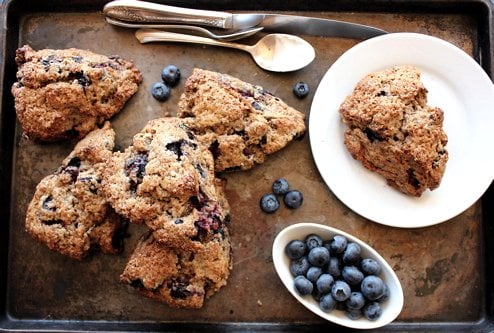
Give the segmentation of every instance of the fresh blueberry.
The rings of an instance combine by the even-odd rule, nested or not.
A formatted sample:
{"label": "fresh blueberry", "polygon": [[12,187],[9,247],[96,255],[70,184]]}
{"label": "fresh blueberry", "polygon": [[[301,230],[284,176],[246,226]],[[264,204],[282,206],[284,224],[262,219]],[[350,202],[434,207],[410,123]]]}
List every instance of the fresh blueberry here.
{"label": "fresh blueberry", "polygon": [[267,213],[273,213],[279,208],[280,204],[277,198],[274,194],[270,193],[262,196],[260,202],[260,206],[263,211]]}
{"label": "fresh blueberry", "polygon": [[336,257],[331,256],[330,260],[327,267],[327,273],[331,274],[332,276],[336,278],[340,276],[341,274],[341,266],[340,259]]}
{"label": "fresh blueberry", "polygon": [[278,195],[282,195],[286,194],[289,190],[289,184],[287,180],[283,178],[279,178],[273,182],[272,187],[273,193]]}
{"label": "fresh blueberry", "polygon": [[173,65],[169,65],[165,67],[164,67],[161,74],[162,80],[170,86],[172,87],[176,85],[179,81],[181,77],[181,73],[179,68],[177,66]]}
{"label": "fresh blueberry", "polygon": [[352,265],[348,266],[344,266],[342,270],[342,276],[343,278],[348,284],[353,285],[359,285],[362,281],[364,278],[364,274],[355,266]]}
{"label": "fresh blueberry", "polygon": [[319,302],[319,305],[322,310],[326,312],[330,312],[336,308],[337,302],[330,293],[322,296]]}
{"label": "fresh blueberry", "polygon": [[330,248],[332,252],[337,253],[343,253],[347,245],[347,238],[341,235],[335,235],[331,241],[330,244]]}
{"label": "fresh blueberry", "polygon": [[295,288],[298,292],[302,296],[311,294],[313,290],[313,283],[303,276],[298,275],[294,280],[294,284]]}
{"label": "fresh blueberry", "polygon": [[362,310],[360,309],[346,308],[345,311],[346,316],[350,319],[353,320],[357,320],[362,317]]}
{"label": "fresh blueberry", "polygon": [[295,84],[293,87],[293,92],[295,95],[295,96],[299,98],[303,98],[307,96],[308,95],[310,91],[309,86],[307,83],[301,81],[296,83]]}
{"label": "fresh blueberry", "polygon": [[354,291],[346,301],[346,307],[350,309],[362,309],[366,302],[365,298],[361,292],[355,291]]}
{"label": "fresh blueberry", "polygon": [[362,281],[361,286],[361,291],[362,293],[368,300],[373,301],[378,299],[384,295],[385,287],[384,288],[384,283],[378,276],[372,275],[370,275],[365,277]]}
{"label": "fresh blueberry", "polygon": [[154,98],[159,101],[165,101],[170,97],[171,91],[169,87],[170,86],[168,86],[162,82],[157,82],[152,85],[151,89],[151,93]]}
{"label": "fresh blueberry", "polygon": [[370,258],[366,258],[362,260],[360,265],[361,267],[362,272],[367,275],[377,275],[381,272],[381,267],[379,263],[375,260]]}
{"label": "fresh blueberry", "polygon": [[305,253],[306,251],[306,247],[305,243],[299,240],[293,240],[289,242],[285,248],[285,252],[290,259],[292,260],[301,258]]}
{"label": "fresh blueberry", "polygon": [[305,239],[305,243],[308,251],[312,250],[312,249],[317,247],[321,247],[323,243],[323,241],[321,237],[315,234],[309,234]]}
{"label": "fresh blueberry", "polygon": [[297,190],[289,190],[284,196],[284,201],[285,205],[289,208],[295,209],[300,207],[302,205],[303,201],[303,196],[301,192]]}
{"label": "fresh blueberry", "polygon": [[323,294],[330,293],[334,282],[334,277],[329,274],[322,274],[320,276],[316,282],[316,288],[319,293]]}
{"label": "fresh blueberry", "polygon": [[307,258],[305,256],[298,259],[291,261],[290,268],[290,270],[293,276],[297,276],[301,275],[305,276],[310,266],[310,264]]}
{"label": "fresh blueberry", "polygon": [[384,286],[384,288],[383,295],[377,299],[376,300],[376,301],[381,302],[383,302],[390,298],[390,292],[389,288],[386,283],[383,282]]}
{"label": "fresh blueberry", "polygon": [[322,272],[322,268],[314,266],[313,266],[309,268],[306,275],[307,279],[311,281],[312,283],[316,283],[319,277],[321,276]]}
{"label": "fresh blueberry", "polygon": [[321,246],[317,247],[316,247],[309,251],[308,256],[309,263],[315,266],[321,267],[325,265],[329,262],[330,258],[330,254],[328,249]]}
{"label": "fresh blueberry", "polygon": [[356,243],[350,242],[343,253],[342,259],[345,264],[356,264],[360,261],[361,250],[360,246]]}
{"label": "fresh blueberry", "polygon": [[370,302],[364,306],[363,311],[362,309],[363,314],[368,320],[373,321],[377,320],[381,315],[382,313],[382,309],[379,303],[375,302]]}
{"label": "fresh blueberry", "polygon": [[350,297],[351,293],[351,289],[349,285],[344,281],[340,280],[336,280],[332,287],[331,293],[333,297],[334,298],[338,301],[341,302],[345,301]]}
{"label": "fresh blueberry", "polygon": [[329,253],[333,252],[331,250],[330,244],[330,241],[326,240],[324,240],[322,246],[326,248],[331,252]]}

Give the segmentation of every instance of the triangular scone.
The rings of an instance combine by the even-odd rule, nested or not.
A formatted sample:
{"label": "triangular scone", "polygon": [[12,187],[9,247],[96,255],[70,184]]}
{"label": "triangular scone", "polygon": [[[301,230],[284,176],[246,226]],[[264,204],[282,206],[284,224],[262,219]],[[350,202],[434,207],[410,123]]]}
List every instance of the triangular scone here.
{"label": "triangular scone", "polygon": [[205,147],[197,142],[191,130],[183,124],[182,119],[175,117],[166,117],[152,120],[133,138],[133,143],[123,152],[115,152],[109,161],[103,175],[103,190],[108,200],[117,212],[137,224],[145,224],[155,232],[155,236],[162,244],[193,251],[201,249],[201,243],[220,233],[229,219],[229,212],[222,190],[214,173],[214,162],[211,152]]}
{"label": "triangular scone", "polygon": [[106,200],[101,191],[101,170],[106,166],[106,162],[112,154],[115,134],[108,121],[102,128],[90,132],[84,139],[80,141],[55,173],[44,178],[38,185],[26,212],[26,230],[36,239],[50,248],[63,254],[76,259],[81,259],[86,256],[93,247],[99,248],[105,253],[118,253],[122,248],[121,237],[125,229],[125,225]]}
{"label": "triangular scone", "polygon": [[443,129],[443,112],[440,108],[429,106],[427,102],[427,90],[421,81],[419,70],[413,66],[398,66],[370,74],[363,78],[341,105],[339,110],[344,123],[348,126],[344,140],[346,146],[353,157],[361,162],[368,169],[385,177],[389,185],[408,195],[419,196],[427,189],[433,190],[439,186],[445,170],[448,154],[446,148],[447,136]]}
{"label": "triangular scone", "polygon": [[26,45],[16,50],[17,78],[11,89],[15,102],[16,113],[25,135],[31,139],[38,141],[55,141],[63,139],[81,138],[121,110],[128,99],[136,93],[143,77],[133,63],[116,56],[109,57],[84,50],[72,48],[59,50],[51,49],[33,50],[30,46]]}
{"label": "triangular scone", "polygon": [[230,241],[227,233],[203,244],[203,250],[197,253],[188,252],[180,249],[167,247],[156,240],[151,232],[147,232],[142,236],[119,279],[124,283],[129,284],[140,291],[143,295],[167,303],[170,307],[185,308],[201,308],[205,300],[218,291],[222,286],[226,285],[232,266]]}
{"label": "triangular scone", "polygon": [[197,140],[210,149],[215,157],[215,171],[246,170],[252,168],[255,164],[263,163],[266,155],[271,154],[281,149],[294,139],[302,136],[305,132],[304,114],[290,107],[284,102],[259,86],[253,85],[228,75],[196,68],[185,83],[185,89],[178,102],[177,116],[183,118],[185,123],[196,135]]}

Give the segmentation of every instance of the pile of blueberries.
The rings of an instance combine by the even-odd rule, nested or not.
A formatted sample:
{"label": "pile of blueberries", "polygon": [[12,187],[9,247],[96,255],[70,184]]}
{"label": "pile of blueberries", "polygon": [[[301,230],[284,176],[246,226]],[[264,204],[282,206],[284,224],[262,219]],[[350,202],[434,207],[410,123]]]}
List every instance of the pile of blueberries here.
{"label": "pile of blueberries", "polygon": [[323,311],[330,312],[336,309],[344,311],[348,318],[356,320],[363,316],[369,320],[375,321],[383,314],[381,304],[389,298],[389,288],[379,276],[381,269],[380,265],[375,259],[361,257],[361,247],[356,243],[350,242],[343,235],[334,235],[330,240],[324,240],[316,234],[310,234],[303,240],[291,240],[285,248],[285,253],[290,259],[290,270],[294,278],[294,287],[301,296],[312,295]]}
{"label": "pile of blueberries", "polygon": [[260,206],[262,210],[266,213],[274,213],[280,207],[280,203],[278,199],[278,195],[283,197],[283,201],[288,208],[293,209],[299,208],[303,202],[303,196],[301,192],[297,190],[291,189],[288,181],[284,178],[279,178],[274,181],[272,185],[272,193],[267,193],[262,196],[260,202]]}
{"label": "pile of blueberries", "polygon": [[162,81],[157,82],[152,85],[151,89],[151,93],[154,98],[159,101],[167,101],[171,94],[171,88],[177,85],[180,80],[181,76],[181,71],[177,66],[173,65],[168,65],[162,69],[161,75]]}

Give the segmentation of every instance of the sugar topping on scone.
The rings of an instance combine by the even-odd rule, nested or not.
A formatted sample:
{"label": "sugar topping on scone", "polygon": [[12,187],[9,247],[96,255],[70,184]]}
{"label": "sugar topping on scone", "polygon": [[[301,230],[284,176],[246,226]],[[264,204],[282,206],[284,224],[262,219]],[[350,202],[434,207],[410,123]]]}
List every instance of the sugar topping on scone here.
{"label": "sugar topping on scone", "polygon": [[64,139],[81,138],[121,110],[125,104],[137,91],[142,79],[141,73],[132,63],[117,56],[108,57],[88,51],[73,48],[57,50],[53,49],[44,49],[37,51],[26,45],[16,51],[16,62],[18,67],[17,80],[13,85],[11,90],[14,97],[16,113],[24,134],[31,139],[38,141],[55,141]]}
{"label": "sugar topping on scone", "polygon": [[421,80],[419,69],[413,66],[397,66],[370,74],[363,78],[341,105],[339,110],[344,123],[348,126],[344,141],[346,146],[353,157],[361,162],[366,168],[383,176],[391,186],[408,195],[419,196],[427,189],[433,190],[439,186],[448,160],[448,153],[445,147],[447,143],[447,136],[443,128],[444,113],[440,108],[427,105],[427,90]]}
{"label": "sugar topping on scone", "polygon": [[229,75],[196,68],[185,83],[185,89],[180,98],[177,111],[177,116],[183,118],[186,125],[195,133],[197,140],[210,149],[215,157],[215,171],[246,170],[264,161],[266,156],[281,149],[294,139],[302,136],[305,132],[304,114],[292,108],[280,99],[261,87],[243,81]]}
{"label": "sugar topping on scone", "polygon": [[125,224],[111,207],[101,192],[101,172],[112,153],[115,133],[107,121],[102,128],[90,132],[83,140],[78,143],[56,172],[46,177],[37,185],[35,193],[28,207],[26,215],[26,231],[36,239],[51,249],[76,259],[81,259],[89,254],[90,250],[99,248],[105,253],[116,253],[122,250],[122,238],[125,228]]}

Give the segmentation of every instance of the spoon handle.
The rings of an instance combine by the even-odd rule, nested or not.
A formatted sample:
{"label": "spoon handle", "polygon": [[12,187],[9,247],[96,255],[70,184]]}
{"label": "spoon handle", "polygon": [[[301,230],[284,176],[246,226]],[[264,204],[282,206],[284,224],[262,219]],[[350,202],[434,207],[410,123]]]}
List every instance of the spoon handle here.
{"label": "spoon handle", "polygon": [[233,28],[232,18],[232,14],[227,12],[209,11],[184,8],[165,5],[143,1],[127,0],[116,0],[108,3],[104,6],[103,11],[106,16],[118,20],[139,23],[168,23],[196,25],[205,25],[224,29]]}
{"label": "spoon handle", "polygon": [[238,30],[223,30],[219,32],[213,32],[203,27],[197,26],[177,24],[164,24],[142,23],[134,23],[117,20],[107,17],[106,19],[107,23],[117,26],[136,29],[140,28],[155,29],[160,29],[175,32],[196,35],[224,41],[231,41],[245,38],[253,35],[262,30],[263,30],[263,27],[257,27]]}
{"label": "spoon handle", "polygon": [[237,49],[245,51],[250,53],[250,46],[234,43],[230,43],[219,41],[212,39],[204,37],[183,34],[163,31],[161,31],[154,29],[140,29],[135,32],[136,37],[140,43],[159,42],[178,42],[198,44],[203,44]]}

